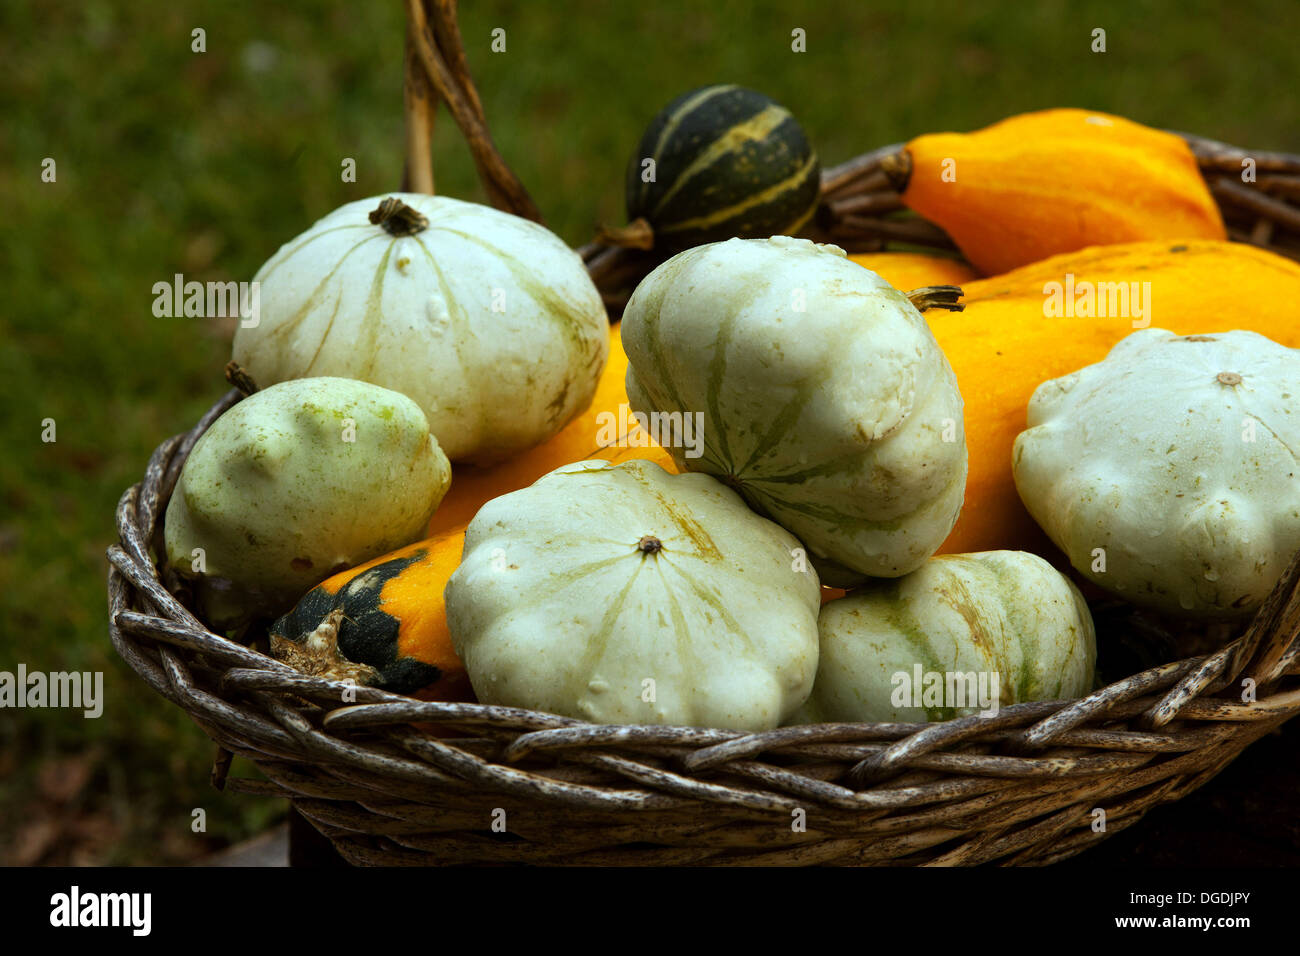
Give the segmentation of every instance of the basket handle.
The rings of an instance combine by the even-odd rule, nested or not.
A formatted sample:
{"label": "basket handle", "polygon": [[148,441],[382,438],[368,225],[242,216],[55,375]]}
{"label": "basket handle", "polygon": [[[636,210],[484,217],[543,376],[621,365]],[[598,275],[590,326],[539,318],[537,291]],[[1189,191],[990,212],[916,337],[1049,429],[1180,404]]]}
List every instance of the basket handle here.
{"label": "basket handle", "polygon": [[492,206],[539,223],[543,220],[529,193],[498,152],[492,140],[479,96],[468,69],[458,24],[456,0],[405,0],[407,25],[404,88],[406,155],[403,189],[433,194],[434,182],[430,142],[438,100],[445,102],[468,144],[478,173]]}

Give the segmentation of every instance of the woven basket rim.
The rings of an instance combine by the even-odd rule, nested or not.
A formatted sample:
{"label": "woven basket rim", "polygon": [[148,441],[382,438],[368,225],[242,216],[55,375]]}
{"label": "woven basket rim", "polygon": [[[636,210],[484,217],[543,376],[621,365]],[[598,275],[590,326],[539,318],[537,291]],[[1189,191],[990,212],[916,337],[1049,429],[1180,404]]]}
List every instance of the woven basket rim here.
{"label": "woven basket rim", "polygon": [[[798,725],[760,733],[689,727],[595,724],[543,712],[485,704],[428,701],[305,675],[258,651],[211,631],[167,590],[149,550],[161,552],[161,519],[185,458],[206,428],[242,396],[232,389],[190,431],[166,440],[153,452],[144,480],[126,490],[116,509],[120,542],[108,550],[110,637],[120,656],[158,692],[185,710],[225,750],[249,758],[277,782],[270,791],[231,777],[232,788],[287,795],[354,862],[431,862],[426,852],[408,846],[418,838],[367,835],[365,823],[337,810],[337,800],[354,800],[357,788],[374,787],[412,812],[435,794],[472,802],[488,793],[511,795],[573,815],[646,817],[703,810],[741,826],[754,817],[813,807],[825,815],[896,826],[899,816],[922,821],[983,800],[993,821],[1010,806],[1056,808],[1058,812],[1022,831],[979,830],[979,814],[962,817],[970,830],[925,828],[899,835],[899,855],[923,853],[918,840],[970,838],[927,862],[1052,862],[1093,845],[1077,800],[1103,801],[1099,783],[1121,788],[1111,809],[1126,826],[1151,807],[1200,786],[1251,742],[1300,712],[1300,625],[1300,552],[1241,638],[1212,654],[1164,663],[1072,701],[1028,702],[1005,707],[993,718],[974,716],[927,724],[882,723]],[[1253,703],[1210,697],[1246,674],[1261,690]],[[569,772],[599,770],[600,780],[567,779],[529,765],[540,760]],[[838,764],[834,780],[800,773],[800,761]],[[442,728],[436,735],[411,726],[430,722]],[[668,862],[695,859],[677,847]],[[883,853],[894,844],[874,842],[872,853]],[[224,768],[213,781],[225,787]]]}
{"label": "woven basket rim", "polygon": [[[109,632],[116,651],[153,689],[182,708],[221,747],[212,778],[218,787],[285,796],[351,861],[361,863],[532,862],[675,864],[710,863],[1052,863],[1097,842],[1091,815],[1100,807],[1108,814],[1103,836],[1121,831],[1148,811],[1202,785],[1253,741],[1300,711],[1300,562],[1299,552],[1242,637],[1214,653],[1158,665],[1073,701],[1030,702],[1003,708],[992,719],[977,716],[930,724],[815,724],[756,734],[705,728],[597,725],[541,712],[479,704],[430,702],[307,676],[249,647],[212,632],[172,594],[151,552],[162,554],[162,518],[183,464],[201,434],[241,396],[232,389],[189,430],[158,445],[141,481],[124,491],[116,511],[119,542],[108,549]],[[432,187],[428,139],[439,97],[464,134],[493,205],[540,220],[533,200],[495,150],[464,57],[454,3],[408,3],[405,103],[408,159],[403,188]],[[1300,156],[1244,150],[1184,133],[1236,238],[1300,259]],[[942,230],[922,220],[902,228],[889,218],[899,205],[880,163],[896,146],[883,147],[823,172],[816,236],[862,252],[894,240],[942,249],[956,248]],[[627,287],[647,272],[654,257],[593,241],[579,251],[612,316],[626,301]],[[488,803],[513,801],[511,832],[524,835],[523,845],[485,840],[482,813]],[[1250,189],[1226,178],[1248,154],[1273,182]],[[772,825],[802,809],[815,813],[814,834],[795,838]],[[1253,702],[1213,697],[1247,674],[1261,691]],[[232,753],[257,763],[267,781],[227,777]]]}

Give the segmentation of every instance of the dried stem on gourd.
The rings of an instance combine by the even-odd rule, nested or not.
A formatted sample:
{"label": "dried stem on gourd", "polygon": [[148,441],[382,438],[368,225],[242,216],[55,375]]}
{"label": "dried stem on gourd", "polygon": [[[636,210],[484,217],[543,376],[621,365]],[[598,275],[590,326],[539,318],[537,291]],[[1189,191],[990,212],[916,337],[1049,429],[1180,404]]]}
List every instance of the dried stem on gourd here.
{"label": "dried stem on gourd", "polygon": [[918,288],[905,293],[916,309],[921,313],[934,308],[945,309],[951,311],[964,311],[964,305],[957,301],[965,294],[960,287],[951,285],[938,285]]}
{"label": "dried stem on gourd", "polygon": [[371,212],[368,218],[371,223],[382,226],[386,232],[395,237],[400,237],[413,235],[428,227],[429,222],[428,218],[412,207],[393,197],[388,197],[381,202],[380,206]]}
{"label": "dried stem on gourd", "polygon": [[901,194],[905,192],[912,173],[912,159],[910,153],[905,148],[881,157],[879,165],[881,169],[893,190]]}
{"label": "dried stem on gourd", "polygon": [[308,675],[335,681],[348,682],[363,686],[372,686],[379,680],[379,673],[375,668],[349,660],[338,647],[338,632],[345,618],[343,609],[333,609],[314,631],[299,641],[292,641],[274,633],[270,635],[271,655]]}
{"label": "dried stem on gourd", "polygon": [[649,251],[654,248],[655,238],[653,228],[646,219],[640,217],[623,227],[599,226],[597,233],[597,241],[611,247],[629,248]]}
{"label": "dried stem on gourd", "polygon": [[224,370],[226,380],[246,397],[258,391],[258,386],[244,368],[232,360],[227,363]]}

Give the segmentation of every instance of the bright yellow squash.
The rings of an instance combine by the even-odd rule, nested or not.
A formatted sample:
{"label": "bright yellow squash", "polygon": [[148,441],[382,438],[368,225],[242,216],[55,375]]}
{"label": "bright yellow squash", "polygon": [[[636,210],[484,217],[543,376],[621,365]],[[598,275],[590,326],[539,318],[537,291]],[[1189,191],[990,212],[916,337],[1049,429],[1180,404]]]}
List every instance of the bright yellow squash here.
{"label": "bright yellow squash", "polygon": [[874,272],[895,288],[904,291],[935,285],[949,285],[964,286],[980,276],[968,263],[958,259],[924,253],[902,252],[880,252],[849,255],[852,261]]}
{"label": "bright yellow squash", "polygon": [[916,138],[884,164],[907,206],[944,229],[981,274],[994,275],[1055,255],[1098,245],[1157,239],[1226,239],[1223,221],[1189,147],[1182,138],[1119,117],[1076,109],[1055,109],[1014,116],[976,132],[929,134]]}
{"label": "bright yellow squash", "polygon": [[[1015,549],[1051,554],[1053,548],[1019,501],[1012,475],[1012,449],[1017,435],[1026,427],[1027,403],[1038,385],[1104,359],[1112,347],[1138,327],[1155,327],[1190,336],[1246,328],[1295,349],[1300,342],[1300,264],[1246,244],[1198,240],[1185,242],[1147,242],[1095,248],[1052,258],[996,277],[967,284],[964,312],[929,310],[924,315],[956,374],[965,405],[965,434],[970,459],[964,508],[941,553]],[[1130,301],[1124,315],[1115,315],[1122,305],[1119,283]]]}
{"label": "bright yellow squash", "polygon": [[[622,445],[602,440],[609,431],[608,424],[614,422],[619,436],[624,435],[619,407],[628,405],[625,382],[628,361],[621,342],[620,324],[611,326],[609,359],[601,375],[591,405],[551,439],[498,465],[486,468],[454,465],[451,488],[439,506],[429,526],[429,535],[466,525],[486,501],[530,485],[539,478],[561,466],[583,459],[599,457],[616,463],[637,458],[646,458],[675,474],[676,470],[669,453],[649,441],[649,436],[637,428]],[[646,441],[647,445],[632,445],[631,440]]]}

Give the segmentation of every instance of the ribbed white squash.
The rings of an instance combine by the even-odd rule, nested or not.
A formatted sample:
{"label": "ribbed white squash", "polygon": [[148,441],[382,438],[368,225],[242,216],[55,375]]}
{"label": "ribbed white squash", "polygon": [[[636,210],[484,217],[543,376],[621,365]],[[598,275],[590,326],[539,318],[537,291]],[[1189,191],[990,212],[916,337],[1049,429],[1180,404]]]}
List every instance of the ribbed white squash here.
{"label": "ribbed white squash", "polygon": [[400,193],[393,196],[428,218],[428,226],[410,235],[394,235],[368,218],[385,196],[344,204],[283,247],[259,270],[260,318],[255,327],[237,329],[232,356],[263,386],[293,378],[327,375],[361,379],[407,394],[422,407],[440,444],[452,461],[492,462],[532,446],[555,434],[589,404],[608,353],[608,320],[599,295],[578,256],[545,227],[488,207],[444,197]]}
{"label": "ribbed white squash", "polygon": [[564,466],[525,488],[487,502],[468,527],[462,562],[445,589],[449,631],[480,702],[536,709],[596,722],[708,726],[758,731],[778,726],[807,698],[817,666],[817,617],[820,589],[816,572],[800,559],[800,543],[777,525],[754,514],[735,493],[704,474],[671,475],[652,462],[635,460],[618,465],[592,460]]}
{"label": "ribbed white squash", "polygon": [[[879,581],[823,606],[820,616],[820,662],[814,690],[795,722],[876,722],[944,720],[1033,700],[1074,699],[1090,691],[1094,679],[1095,637],[1090,611],[1076,587],[1044,560],[1027,552],[999,551],[934,557],[913,573],[895,581]],[[992,702],[977,700],[981,681]]]}
{"label": "ribbed white squash", "polygon": [[1258,608],[1300,544],[1300,352],[1247,330],[1184,337],[1155,328],[1135,332],[1117,344],[1103,361],[1038,386],[1028,408],[1028,429],[1018,436],[1013,453],[1015,481],[1026,508],[1082,574],[1126,600],[1164,611],[1228,617]]}
{"label": "ribbed white squash", "polygon": [[703,414],[704,455],[689,459],[683,447],[669,448],[680,468],[711,473],[737,489],[754,508],[794,533],[811,550],[826,583],[839,584],[867,575],[893,578],[915,569],[938,549],[954,524],[964,496],[966,461],[961,399],[954,374],[923,318],[903,293],[852,261],[837,247],[784,237],[762,240],[731,240],[687,250],[660,266],[637,287],[622,320],[622,340],[628,356],[627,391],[632,407],[643,412]]}

